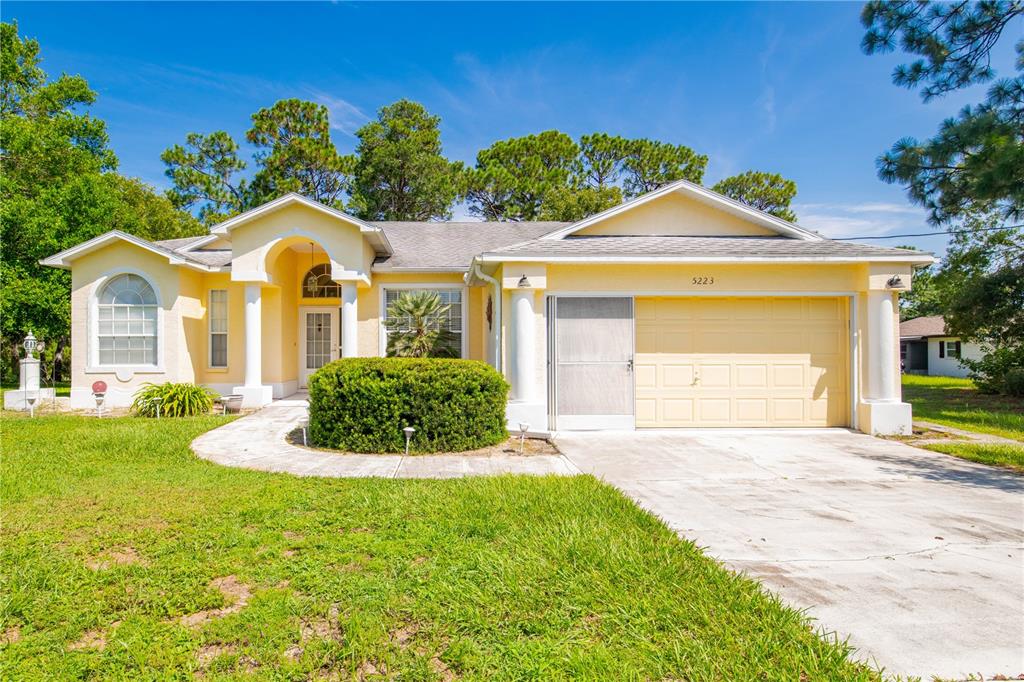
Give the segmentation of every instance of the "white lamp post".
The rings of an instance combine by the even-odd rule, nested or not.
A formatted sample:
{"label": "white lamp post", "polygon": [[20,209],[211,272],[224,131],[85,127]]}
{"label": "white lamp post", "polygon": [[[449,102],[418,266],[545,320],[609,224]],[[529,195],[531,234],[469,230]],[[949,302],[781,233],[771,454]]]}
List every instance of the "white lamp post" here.
{"label": "white lamp post", "polygon": [[519,423],[520,437],[520,444],[519,453],[521,456],[524,452],[525,438],[530,426],[528,423]]}
{"label": "white lamp post", "polygon": [[405,436],[405,455],[409,454],[410,443],[412,435],[415,431],[414,427],[409,426],[402,429]]}

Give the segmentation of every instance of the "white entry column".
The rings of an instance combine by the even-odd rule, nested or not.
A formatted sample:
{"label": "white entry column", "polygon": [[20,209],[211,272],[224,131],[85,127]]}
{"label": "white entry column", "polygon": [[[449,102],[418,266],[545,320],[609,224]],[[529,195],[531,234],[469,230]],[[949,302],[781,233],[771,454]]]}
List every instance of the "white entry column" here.
{"label": "white entry column", "polygon": [[262,308],[261,285],[257,283],[245,283],[245,348],[244,385],[234,388],[233,392],[243,396],[242,406],[248,408],[261,407],[272,402],[272,387],[262,385]]}
{"label": "white entry column", "polygon": [[511,295],[512,314],[511,318],[512,332],[510,351],[510,372],[511,396],[514,401],[531,401],[535,399],[535,381],[534,377],[536,357],[536,337],[534,304],[535,292],[531,289],[515,289]]}
{"label": "white entry column", "polygon": [[356,282],[345,282],[341,284],[342,292],[341,321],[341,354],[343,358],[358,357],[358,311],[357,306],[358,292]]}
{"label": "white entry column", "polygon": [[868,291],[866,317],[866,337],[863,356],[866,356],[867,367],[863,406],[860,428],[872,434],[887,435],[910,434],[912,425],[911,405],[902,402],[898,368],[899,358],[899,343],[896,328],[896,314],[895,293],[890,290]]}
{"label": "white entry column", "polygon": [[868,315],[869,365],[867,398],[878,401],[897,402],[901,399],[897,379],[898,346],[896,339],[894,294],[889,291],[873,291],[868,294]]}

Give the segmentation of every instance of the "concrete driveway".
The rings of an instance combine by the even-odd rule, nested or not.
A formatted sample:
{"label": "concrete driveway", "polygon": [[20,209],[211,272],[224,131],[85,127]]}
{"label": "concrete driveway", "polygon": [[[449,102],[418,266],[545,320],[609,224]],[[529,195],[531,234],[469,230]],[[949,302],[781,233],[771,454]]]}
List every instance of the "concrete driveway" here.
{"label": "concrete driveway", "polygon": [[806,608],[825,630],[850,638],[860,657],[884,667],[887,672],[958,679],[974,674],[1015,676],[1024,672],[1024,477],[846,430],[720,430],[558,434],[557,443],[572,464],[617,486],[680,533],[735,570],[747,572],[796,607]]}

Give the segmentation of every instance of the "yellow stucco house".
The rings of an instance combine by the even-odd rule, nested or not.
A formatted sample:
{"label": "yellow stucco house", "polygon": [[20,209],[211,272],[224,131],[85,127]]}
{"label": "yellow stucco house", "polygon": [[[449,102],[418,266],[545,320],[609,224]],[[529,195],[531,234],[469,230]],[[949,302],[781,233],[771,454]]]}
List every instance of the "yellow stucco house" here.
{"label": "yellow stucco house", "polygon": [[491,363],[511,381],[508,420],[542,430],[696,427],[845,427],[886,434],[910,432],[911,412],[900,393],[897,293],[910,287],[914,267],[932,262],[932,256],[905,250],[836,242],[682,180],[575,223],[448,223],[366,222],[298,195],[287,195],[214,226],[208,236],[152,243],[114,230],[42,261],[72,271],[72,406],[94,406],[90,388],[97,379],[108,383],[108,405],[126,405],[143,382],[182,381],[202,383],[223,394],[242,394],[246,406],[260,406],[303,389],[311,373],[334,358],[384,355],[386,305],[403,291],[431,288],[450,304],[448,324],[461,338],[462,356]]}

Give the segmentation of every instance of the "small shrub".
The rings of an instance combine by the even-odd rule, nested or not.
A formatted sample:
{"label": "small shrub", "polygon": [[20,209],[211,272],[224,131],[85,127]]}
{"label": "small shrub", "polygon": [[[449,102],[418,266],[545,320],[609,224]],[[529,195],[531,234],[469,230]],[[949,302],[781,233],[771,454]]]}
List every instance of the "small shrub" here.
{"label": "small shrub", "polygon": [[[961,364],[968,368],[970,377],[982,393],[995,394],[1021,395],[1020,380],[1015,378],[1019,373],[1024,372],[1024,344],[1014,347],[1005,346],[992,349],[982,347],[987,352],[980,360],[974,360],[966,358],[961,359]],[[1017,382],[1014,386],[1010,386],[1012,382]]]}
{"label": "small shrub", "polygon": [[161,384],[147,383],[135,393],[131,410],[139,415],[146,417],[156,417],[157,405],[161,416],[174,417],[194,416],[209,413],[212,407],[214,394],[207,388],[189,383],[168,383]]}
{"label": "small shrub", "polygon": [[1010,369],[1007,373],[1004,381],[1005,393],[1008,395],[1018,397],[1024,397],[1024,368],[1020,367]]}
{"label": "small shrub", "polygon": [[417,452],[465,451],[497,444],[507,438],[505,413],[508,384],[498,372],[484,362],[452,359],[376,358],[347,358],[325,365],[309,379],[309,443],[318,446],[365,453],[403,452],[405,445],[403,428],[410,426],[416,428],[409,450]]}

